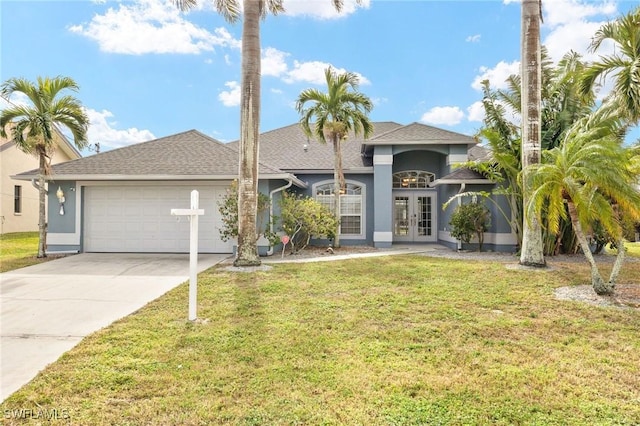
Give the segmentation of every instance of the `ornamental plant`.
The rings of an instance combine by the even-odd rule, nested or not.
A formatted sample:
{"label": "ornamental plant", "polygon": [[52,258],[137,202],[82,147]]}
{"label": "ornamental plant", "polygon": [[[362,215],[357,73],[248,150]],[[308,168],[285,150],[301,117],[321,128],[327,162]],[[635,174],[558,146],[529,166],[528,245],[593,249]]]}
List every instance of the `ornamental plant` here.
{"label": "ornamental plant", "polygon": [[484,233],[491,227],[491,216],[489,211],[483,204],[477,203],[471,203],[467,204],[463,204],[457,207],[452,215],[449,225],[451,226],[451,236],[468,244],[475,235],[478,240],[478,251],[482,251],[484,237]]}
{"label": "ornamental plant", "polygon": [[281,225],[283,230],[289,237],[289,241],[291,245],[291,252],[294,254],[304,249],[309,245],[311,238],[315,237],[333,238],[338,225],[337,220],[333,213],[327,208],[316,200],[310,197],[297,195],[287,192],[283,192],[280,204],[281,208],[280,217]]}
{"label": "ornamental plant", "polygon": [[[225,242],[233,238],[238,238],[238,185],[235,179],[227,190],[225,195],[218,203],[220,214],[221,212],[223,226],[219,230],[221,238]],[[256,237],[256,242],[262,235],[268,240],[271,246],[275,245],[279,241],[278,237],[271,229],[269,225],[268,217],[267,213],[270,207],[270,198],[262,193],[258,193],[258,211],[256,228],[257,232]]]}

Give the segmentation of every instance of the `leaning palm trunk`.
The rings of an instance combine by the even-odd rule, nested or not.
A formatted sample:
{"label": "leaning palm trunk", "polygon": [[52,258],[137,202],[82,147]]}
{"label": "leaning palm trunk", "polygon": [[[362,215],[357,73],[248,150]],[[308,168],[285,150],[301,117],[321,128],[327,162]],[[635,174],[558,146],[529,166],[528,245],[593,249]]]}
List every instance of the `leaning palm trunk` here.
{"label": "leaning palm trunk", "polygon": [[579,244],[591,267],[591,280],[594,291],[599,295],[611,295],[614,291],[614,283],[605,283],[600,273],[594,258],[592,254],[588,243],[579,220],[575,204],[571,201],[568,201],[568,208],[571,221],[573,227]]}
{"label": "leaning palm trunk", "polygon": [[260,264],[257,248],[257,232],[256,228],[257,214],[258,174],[258,147],[260,92],[260,35],[259,31],[260,19],[260,2],[253,0],[244,0],[244,17],[242,41],[242,76],[241,89],[242,93],[241,106],[241,133],[239,145],[238,219],[238,253],[234,262],[234,266],[255,266]]}
{"label": "leaning palm trunk", "polygon": [[617,254],[616,259],[610,274],[609,282],[612,287],[615,286],[617,279],[622,267],[625,257],[625,253],[624,240],[622,236],[621,236],[616,243],[617,245]]}
{"label": "leaning palm trunk", "polygon": [[46,198],[45,177],[47,170],[46,158],[44,154],[40,152],[39,157],[39,171],[38,182],[39,204],[39,222],[38,220],[39,238],[37,258],[42,258],[46,257],[46,226],[47,228],[46,219],[46,206],[45,202]]}
{"label": "leaning palm trunk", "polygon": [[[522,7],[522,126],[522,159],[523,181],[523,205],[527,207],[532,190],[530,180],[528,176],[528,166],[540,163],[541,149],[540,145],[541,137],[541,119],[540,115],[541,99],[541,79],[540,10],[540,0],[522,0]],[[544,266],[542,231],[539,220],[534,216],[529,215],[524,208],[523,235],[520,263],[524,265],[537,266]]]}

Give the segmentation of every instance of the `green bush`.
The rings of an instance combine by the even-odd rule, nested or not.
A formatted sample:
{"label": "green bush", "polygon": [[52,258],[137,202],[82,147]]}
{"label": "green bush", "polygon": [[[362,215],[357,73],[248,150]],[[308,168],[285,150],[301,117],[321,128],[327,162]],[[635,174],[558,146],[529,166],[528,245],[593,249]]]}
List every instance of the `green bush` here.
{"label": "green bush", "polygon": [[484,233],[491,227],[491,216],[489,211],[484,205],[477,203],[471,203],[469,204],[463,204],[457,207],[454,212],[449,223],[451,227],[451,235],[455,238],[460,240],[466,243],[470,242],[474,235],[477,236],[479,245],[478,250],[482,252],[484,237]]}
{"label": "green bush", "polygon": [[[223,226],[219,230],[221,238],[225,242],[238,236],[238,196],[237,181],[234,180],[231,185],[227,190],[225,196],[218,202],[219,210],[221,214]],[[258,193],[257,220],[256,229],[258,233],[256,240],[262,235],[268,240],[272,246],[280,242],[276,234],[271,231],[268,220],[264,220],[268,217],[267,213],[270,207],[270,197],[262,193]]]}
{"label": "green bush", "polygon": [[283,192],[280,204],[281,208],[280,216],[281,226],[284,232],[289,236],[292,254],[304,249],[309,244],[311,237],[323,237],[332,238],[334,233],[337,228],[337,220],[331,211],[314,199],[309,197],[300,196],[287,192]]}

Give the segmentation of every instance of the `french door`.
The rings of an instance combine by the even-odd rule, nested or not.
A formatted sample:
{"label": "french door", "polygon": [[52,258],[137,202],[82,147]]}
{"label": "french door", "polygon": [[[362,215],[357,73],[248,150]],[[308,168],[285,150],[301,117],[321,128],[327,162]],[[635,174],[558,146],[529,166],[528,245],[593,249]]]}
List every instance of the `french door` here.
{"label": "french door", "polygon": [[394,192],[393,197],[394,202],[393,207],[393,242],[433,242],[437,241],[437,223],[436,219],[437,199],[435,192],[411,191],[406,190]]}

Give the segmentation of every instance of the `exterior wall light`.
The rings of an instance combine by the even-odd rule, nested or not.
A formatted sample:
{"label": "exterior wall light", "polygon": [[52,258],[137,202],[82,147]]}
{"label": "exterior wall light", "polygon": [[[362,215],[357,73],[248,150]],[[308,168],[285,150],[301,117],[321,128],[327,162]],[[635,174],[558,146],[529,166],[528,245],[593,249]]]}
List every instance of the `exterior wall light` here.
{"label": "exterior wall light", "polygon": [[65,198],[64,193],[61,188],[60,186],[59,186],[56,192],[56,195],[58,199],[60,206],[59,214],[62,215],[66,214],[65,213],[64,208]]}

